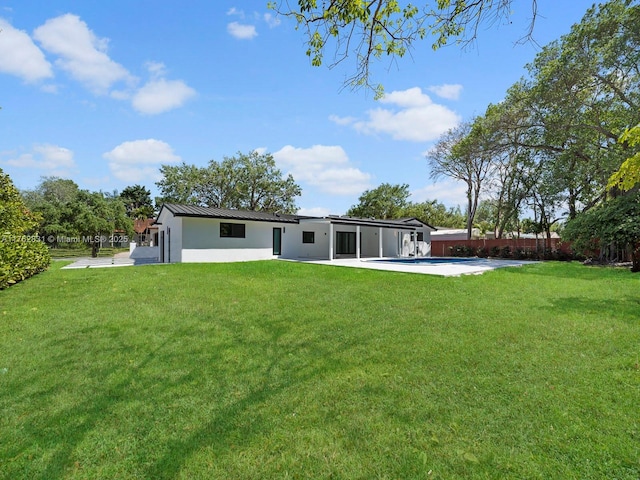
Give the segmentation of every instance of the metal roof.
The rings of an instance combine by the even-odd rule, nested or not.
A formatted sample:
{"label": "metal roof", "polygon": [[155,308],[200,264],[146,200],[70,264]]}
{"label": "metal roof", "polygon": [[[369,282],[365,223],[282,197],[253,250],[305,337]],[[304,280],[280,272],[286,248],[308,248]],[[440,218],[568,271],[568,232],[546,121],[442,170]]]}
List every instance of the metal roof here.
{"label": "metal roof", "polygon": [[226,209],[205,207],[188,205],[170,204],[164,204],[161,209],[166,209],[171,212],[174,216],[187,217],[219,218],[223,219],[246,220],[261,221],[283,223],[298,223],[299,216],[258,211],[250,211]]}
{"label": "metal roof", "polygon": [[300,221],[327,221],[336,224],[408,229],[413,230],[417,228],[427,227],[436,230],[432,226],[415,218],[391,219],[358,218],[354,217],[332,215],[325,217],[316,217],[273,213],[258,211],[251,211],[215,208],[188,205],[165,203],[161,208],[157,218],[165,208],[175,216],[184,217],[193,217],[272,222],[283,223],[300,223]]}
{"label": "metal roof", "polygon": [[412,229],[426,227],[436,230],[435,228],[426,223],[415,218],[395,219],[381,219],[369,218],[371,219],[342,216],[335,216],[331,215],[326,218],[337,224],[350,224],[368,226],[374,226],[392,228],[408,228]]}

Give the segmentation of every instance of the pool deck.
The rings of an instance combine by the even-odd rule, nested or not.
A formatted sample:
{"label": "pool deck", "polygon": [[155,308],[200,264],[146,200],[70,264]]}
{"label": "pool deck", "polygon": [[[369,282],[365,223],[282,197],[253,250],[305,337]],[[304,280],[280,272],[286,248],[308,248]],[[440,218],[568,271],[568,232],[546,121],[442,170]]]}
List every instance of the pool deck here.
{"label": "pool deck", "polygon": [[306,263],[345,267],[360,268],[407,273],[433,275],[445,277],[467,275],[478,275],[498,268],[511,267],[517,267],[528,264],[537,263],[533,261],[485,259],[477,258],[462,262],[460,258],[453,258],[451,263],[441,262],[447,258],[435,257],[440,261],[436,264],[394,262],[394,258],[382,259],[378,258],[358,259],[339,259],[329,260],[297,259],[295,261]]}

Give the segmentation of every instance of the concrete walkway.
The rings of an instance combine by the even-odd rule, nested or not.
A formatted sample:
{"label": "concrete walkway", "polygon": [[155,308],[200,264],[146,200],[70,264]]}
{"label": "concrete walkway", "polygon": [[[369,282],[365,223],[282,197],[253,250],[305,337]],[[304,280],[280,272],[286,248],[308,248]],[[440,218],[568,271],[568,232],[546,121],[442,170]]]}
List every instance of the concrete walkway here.
{"label": "concrete walkway", "polygon": [[459,259],[452,259],[452,263],[446,263],[446,259],[438,257],[433,258],[437,258],[439,263],[435,264],[423,263],[407,263],[393,262],[393,259],[337,259],[332,261],[326,260],[315,260],[297,259],[294,261],[316,264],[357,268],[362,268],[407,273],[435,275],[444,277],[476,274],[476,275],[499,268],[508,267],[517,267],[528,264],[536,263],[537,262],[514,260],[472,259],[461,263]]}
{"label": "concrete walkway", "polygon": [[61,268],[63,269],[95,268],[118,267],[151,264],[159,263],[157,259],[150,258],[134,259],[129,258],[129,252],[123,252],[114,255],[113,257],[100,257],[96,258],[88,257],[83,257],[76,260],[71,264]]}

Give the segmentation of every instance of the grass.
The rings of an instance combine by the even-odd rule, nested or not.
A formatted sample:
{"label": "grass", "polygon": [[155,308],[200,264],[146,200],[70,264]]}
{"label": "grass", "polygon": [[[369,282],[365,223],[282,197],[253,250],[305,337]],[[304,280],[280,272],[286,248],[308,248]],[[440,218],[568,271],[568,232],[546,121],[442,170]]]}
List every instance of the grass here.
{"label": "grass", "polygon": [[0,479],[181,478],[333,478],[356,479],[392,478],[637,479],[640,475],[640,277],[623,270],[550,263],[498,270],[483,275],[448,278],[272,261],[222,265],[158,265],[130,268],[61,270],[59,261],[50,270],[0,293]]}

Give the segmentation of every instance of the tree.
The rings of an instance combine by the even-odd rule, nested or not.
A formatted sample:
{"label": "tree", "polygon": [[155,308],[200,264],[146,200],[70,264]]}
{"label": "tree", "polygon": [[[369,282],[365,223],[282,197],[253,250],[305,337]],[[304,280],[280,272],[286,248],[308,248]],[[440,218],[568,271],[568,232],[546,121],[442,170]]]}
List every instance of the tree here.
{"label": "tree", "polygon": [[201,180],[202,174],[202,170],[194,165],[188,165],[183,162],[179,165],[161,165],[160,172],[162,176],[161,180],[156,183],[161,193],[161,197],[156,198],[156,205],[163,203],[172,203],[192,205],[197,205],[200,203],[197,197],[195,189]]}
{"label": "tree", "polygon": [[38,217],[28,210],[21,197],[8,175],[0,169],[0,290],[30,277],[46,269],[50,263],[50,257],[47,247],[40,239],[38,228]]}
{"label": "tree", "polygon": [[[39,215],[39,230],[51,246],[55,247],[69,238],[76,238],[91,244],[92,256],[97,256],[101,243],[101,237],[107,237],[118,231],[127,236],[133,236],[133,227],[132,220],[126,215],[126,207],[119,196],[79,189],[78,185],[71,180],[54,177],[44,177],[35,190],[23,192],[26,202],[30,209]],[[85,243],[78,240],[74,242]]]}
{"label": "tree", "polygon": [[133,219],[146,219],[152,217],[154,213],[154,210],[150,195],[150,191],[144,187],[137,184],[133,186],[128,186],[122,190],[118,197],[123,201],[128,216]]}
{"label": "tree", "polygon": [[388,183],[384,183],[374,189],[365,191],[359,198],[359,203],[353,206],[347,211],[347,215],[352,217],[386,219],[399,218],[403,209],[408,205],[409,187],[407,184],[402,184],[392,185]]}
{"label": "tree", "polygon": [[[607,187],[612,188],[616,187],[623,191],[629,191],[640,182],[640,150],[625,160],[619,169],[613,173],[608,182]],[[626,130],[620,137],[619,142],[630,147],[635,147],[640,146],[640,123],[634,127]]]}
{"label": "tree", "polygon": [[66,237],[72,237],[76,235],[75,220],[73,213],[70,207],[76,200],[80,190],[78,186],[73,180],[56,177],[42,177],[40,183],[34,190],[22,192],[25,202],[30,209],[40,215],[40,222],[39,229],[42,235],[46,237],[50,246],[57,247],[59,238]]}
{"label": "tree", "polygon": [[585,252],[591,252],[600,250],[600,256],[615,259],[618,251],[630,251],[632,258],[632,271],[640,273],[640,191],[635,193],[618,197],[608,200],[568,222],[562,233],[564,239],[572,241],[574,250]]}
{"label": "tree", "polygon": [[[323,63],[326,49],[331,45],[336,49],[330,67],[337,65],[350,57],[355,59],[356,64],[355,71],[344,84],[355,88],[363,86],[374,88],[381,96],[382,86],[372,87],[370,66],[372,59],[379,59],[383,57],[401,58],[411,49],[416,41],[423,40],[428,34],[436,37],[431,46],[434,50],[447,44],[454,38],[461,44],[468,44],[474,40],[480,27],[486,23],[491,24],[508,20],[511,14],[511,0],[481,0],[470,2],[462,0],[437,0],[435,7],[407,4],[403,7],[398,0],[339,1],[321,2],[314,0],[297,0],[297,6],[292,8],[288,0],[278,0],[269,3],[269,7],[284,16],[294,18],[298,28],[302,29],[306,37],[306,54],[311,60],[312,65],[319,66]],[[523,37],[528,37],[532,32],[537,13],[536,2],[532,0],[532,20]]]}
{"label": "tree", "polygon": [[466,216],[460,211],[460,207],[450,207],[449,209],[443,204],[435,200],[427,201],[415,203],[411,202],[401,209],[398,215],[401,218],[416,218],[425,222],[434,227],[455,228],[463,228],[466,223]]}
{"label": "tree", "polygon": [[69,205],[72,215],[75,220],[74,224],[75,234],[86,239],[91,246],[92,257],[97,257],[100,247],[104,240],[117,231],[122,232],[129,236],[133,235],[132,221],[127,215],[124,203],[118,198],[108,198],[101,192],[90,192],[86,190],[80,190],[75,200]]}
{"label": "tree", "polygon": [[207,167],[200,168],[193,165],[182,164],[177,166],[162,165],[161,170],[162,178],[157,184],[162,194],[162,201],[219,208],[253,210],[284,213],[296,213],[295,197],[301,195],[301,190],[290,174],[285,177],[277,167],[271,154],[261,154],[254,151],[249,154],[238,153],[235,157],[225,157],[222,162],[210,161]]}
{"label": "tree", "polygon": [[467,238],[470,240],[476,211],[485,182],[491,175],[493,167],[491,155],[485,150],[483,139],[485,131],[480,122],[476,121],[474,123],[466,122],[442,135],[436,144],[427,154],[427,158],[430,168],[430,175],[432,179],[436,180],[442,177],[447,177],[464,182],[466,186],[467,208]]}

